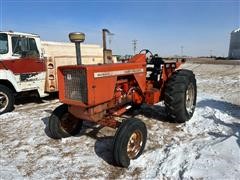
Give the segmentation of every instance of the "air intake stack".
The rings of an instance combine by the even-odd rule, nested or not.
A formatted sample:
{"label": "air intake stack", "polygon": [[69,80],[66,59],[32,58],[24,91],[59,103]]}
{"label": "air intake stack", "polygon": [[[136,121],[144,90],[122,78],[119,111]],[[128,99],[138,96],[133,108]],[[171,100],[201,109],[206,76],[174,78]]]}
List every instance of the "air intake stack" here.
{"label": "air intake stack", "polygon": [[77,64],[77,65],[81,65],[82,64],[81,55],[80,43],[84,42],[85,38],[85,34],[80,32],[73,32],[69,34],[69,38],[71,42],[75,43],[76,50]]}

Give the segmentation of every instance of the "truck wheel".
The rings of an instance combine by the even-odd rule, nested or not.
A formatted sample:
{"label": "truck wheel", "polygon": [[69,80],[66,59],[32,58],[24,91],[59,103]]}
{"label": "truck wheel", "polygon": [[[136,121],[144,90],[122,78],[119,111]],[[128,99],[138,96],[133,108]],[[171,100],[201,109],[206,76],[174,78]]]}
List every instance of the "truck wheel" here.
{"label": "truck wheel", "polygon": [[145,124],[141,121],[137,119],[132,118],[122,122],[115,135],[114,141],[113,154],[114,159],[117,165],[123,167],[128,167],[131,159],[135,159],[139,157],[142,153],[144,149],[146,143],[147,135],[147,130]]}
{"label": "truck wheel", "polygon": [[15,100],[12,90],[7,87],[3,85],[0,85],[0,114],[1,114],[12,111],[14,108],[14,102]]}
{"label": "truck wheel", "polygon": [[196,81],[195,76],[192,71],[188,70],[179,70],[175,72],[174,72],[166,84],[164,101],[166,108],[167,115],[169,119],[175,122],[182,123],[189,120],[193,115],[195,109],[196,103],[196,98],[197,92]]}
{"label": "truck wheel", "polygon": [[49,119],[49,126],[50,136],[55,139],[59,139],[71,136],[73,136],[79,133],[81,129],[82,125],[82,120],[78,119],[72,115],[68,112],[68,107],[66,104],[62,104],[55,109]]}

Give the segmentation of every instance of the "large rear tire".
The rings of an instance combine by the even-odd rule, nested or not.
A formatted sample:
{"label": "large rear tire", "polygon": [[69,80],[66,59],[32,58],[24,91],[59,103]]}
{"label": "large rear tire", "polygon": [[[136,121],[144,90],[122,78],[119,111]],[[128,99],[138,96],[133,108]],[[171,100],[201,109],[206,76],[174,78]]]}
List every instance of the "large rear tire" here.
{"label": "large rear tire", "polygon": [[14,104],[15,100],[12,90],[7,87],[3,85],[0,85],[0,114],[1,114],[12,111],[14,108]]}
{"label": "large rear tire", "polygon": [[78,119],[72,115],[68,112],[68,107],[66,104],[62,104],[55,109],[49,119],[49,126],[50,136],[55,139],[59,139],[64,138],[71,136],[73,136],[79,133],[81,129],[82,125],[82,120]]}
{"label": "large rear tire", "polygon": [[183,70],[178,70],[175,72],[173,74],[169,79],[166,84],[164,101],[166,108],[167,117],[172,121],[180,123],[187,121],[192,117],[195,110],[196,103],[197,89],[195,76],[192,71],[181,69]]}
{"label": "large rear tire", "polygon": [[144,149],[146,143],[147,135],[147,130],[145,124],[141,121],[137,119],[132,118],[131,119],[127,119],[127,120],[122,122],[115,135],[114,141],[113,156],[116,163],[116,165],[123,167],[128,167],[131,159],[137,159],[142,153]]}

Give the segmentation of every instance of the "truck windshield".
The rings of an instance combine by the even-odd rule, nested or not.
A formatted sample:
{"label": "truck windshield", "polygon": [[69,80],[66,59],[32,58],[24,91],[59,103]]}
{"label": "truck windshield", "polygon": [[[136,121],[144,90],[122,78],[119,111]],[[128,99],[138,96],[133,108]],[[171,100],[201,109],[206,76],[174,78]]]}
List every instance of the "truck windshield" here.
{"label": "truck windshield", "polygon": [[8,53],[8,39],[7,34],[3,33],[0,33],[0,54],[4,54]]}

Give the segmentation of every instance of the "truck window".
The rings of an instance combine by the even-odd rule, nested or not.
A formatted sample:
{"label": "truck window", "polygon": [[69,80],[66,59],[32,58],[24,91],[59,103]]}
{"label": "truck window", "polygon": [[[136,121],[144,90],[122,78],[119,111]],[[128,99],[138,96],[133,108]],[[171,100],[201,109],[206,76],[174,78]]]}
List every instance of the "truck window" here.
{"label": "truck window", "polygon": [[8,39],[7,34],[1,33],[0,36],[0,54],[4,54],[8,53]]}
{"label": "truck window", "polygon": [[21,47],[22,45],[20,36],[14,36],[11,38],[12,42],[12,50],[13,54],[16,54],[21,55],[22,53],[22,48]]}
{"label": "truck window", "polygon": [[40,57],[39,52],[37,47],[36,42],[34,38],[29,38],[29,50],[31,54],[32,55],[36,57]]}
{"label": "truck window", "polygon": [[30,38],[15,36],[12,37],[12,42],[13,54],[17,54],[21,55],[25,57],[40,57],[39,52],[37,48],[37,46],[34,38]]}

